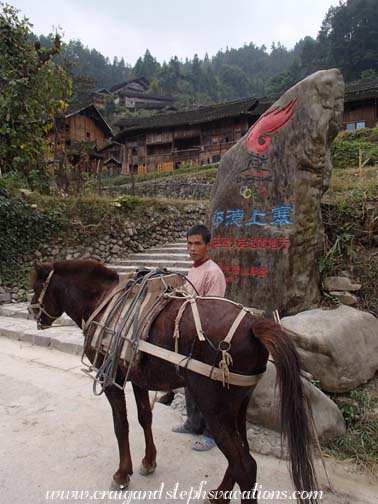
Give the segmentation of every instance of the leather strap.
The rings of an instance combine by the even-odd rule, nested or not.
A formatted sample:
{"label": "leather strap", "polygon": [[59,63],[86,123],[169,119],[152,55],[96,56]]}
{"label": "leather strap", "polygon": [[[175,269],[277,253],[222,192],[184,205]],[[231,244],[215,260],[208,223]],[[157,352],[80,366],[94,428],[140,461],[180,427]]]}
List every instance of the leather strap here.
{"label": "leather strap", "polygon": [[203,335],[203,331],[202,327],[198,310],[198,307],[196,302],[196,298],[195,298],[190,299],[190,300],[192,311],[198,338],[201,341],[205,341],[205,337]]}
{"label": "leather strap", "polygon": [[[138,350],[166,361],[170,362],[175,365],[189,370],[207,377],[211,379],[223,382],[224,380],[224,376],[221,369],[209,365],[200,361],[158,346],[143,340],[139,340],[138,346]],[[228,376],[228,382],[230,385],[243,386],[251,386],[256,385],[263,375],[264,373],[253,375],[242,375],[230,372]]]}
{"label": "leather strap", "polygon": [[248,312],[248,311],[243,308],[239,313],[238,315],[231,326],[226,336],[223,341],[229,343],[230,343],[238,327],[245,316]]}

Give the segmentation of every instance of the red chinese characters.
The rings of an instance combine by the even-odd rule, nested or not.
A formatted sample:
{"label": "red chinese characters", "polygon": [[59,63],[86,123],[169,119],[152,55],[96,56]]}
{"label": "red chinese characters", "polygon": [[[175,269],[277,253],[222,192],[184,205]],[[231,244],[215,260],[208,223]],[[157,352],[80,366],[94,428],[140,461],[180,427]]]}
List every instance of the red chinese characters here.
{"label": "red chinese characters", "polygon": [[268,274],[268,270],[266,266],[258,266],[242,267],[239,265],[225,265],[221,264],[220,266],[225,275],[227,283],[237,283],[240,281],[240,277],[250,277],[250,276],[254,277],[265,278]]}
{"label": "red chinese characters", "polygon": [[260,237],[256,238],[252,238],[238,237],[240,238],[222,237],[216,236],[211,240],[210,247],[215,249],[218,248],[245,249],[257,249],[280,250],[284,250],[289,248],[289,239],[284,237],[276,238],[264,238]]}

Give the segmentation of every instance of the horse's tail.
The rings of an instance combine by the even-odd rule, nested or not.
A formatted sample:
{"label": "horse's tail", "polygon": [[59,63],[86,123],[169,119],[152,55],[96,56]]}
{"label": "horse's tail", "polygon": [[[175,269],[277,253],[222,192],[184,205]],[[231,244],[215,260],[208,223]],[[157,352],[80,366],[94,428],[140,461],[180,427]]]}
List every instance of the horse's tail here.
{"label": "horse's tail", "polygon": [[[286,438],[289,452],[291,475],[297,492],[303,492],[303,496],[298,497],[298,502],[316,503],[317,480],[314,466],[312,445],[313,441],[313,430],[311,426],[311,416],[305,396],[302,382],[300,378],[300,371],[301,367],[299,355],[293,343],[280,325],[270,321],[259,320],[254,323],[253,332],[273,357],[277,372],[277,379],[279,386],[281,407],[280,411],[281,423],[281,434]],[[315,491],[314,496],[309,498],[308,492]]]}

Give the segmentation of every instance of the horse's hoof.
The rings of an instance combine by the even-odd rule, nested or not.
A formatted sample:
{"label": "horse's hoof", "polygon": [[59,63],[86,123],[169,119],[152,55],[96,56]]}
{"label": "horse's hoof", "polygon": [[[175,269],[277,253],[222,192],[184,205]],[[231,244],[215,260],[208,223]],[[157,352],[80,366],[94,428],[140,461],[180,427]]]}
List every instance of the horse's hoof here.
{"label": "horse's hoof", "polygon": [[130,483],[130,476],[127,476],[127,478],[121,478],[118,476],[114,475],[112,481],[111,486],[111,490],[126,490],[128,487]]}
{"label": "horse's hoof", "polygon": [[151,474],[154,473],[157,465],[155,461],[153,464],[154,465],[149,465],[147,466],[142,463],[139,468],[139,474],[146,476]]}

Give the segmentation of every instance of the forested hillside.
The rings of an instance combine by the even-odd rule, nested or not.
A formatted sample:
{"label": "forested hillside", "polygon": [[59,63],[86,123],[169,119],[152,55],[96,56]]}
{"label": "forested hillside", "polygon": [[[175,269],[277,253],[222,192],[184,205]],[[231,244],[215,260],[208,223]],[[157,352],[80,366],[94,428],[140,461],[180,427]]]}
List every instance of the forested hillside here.
{"label": "forested hillside", "polygon": [[[64,45],[60,53],[56,58],[73,76],[74,90],[74,98],[78,99],[85,96],[89,90],[110,86],[121,81],[141,76],[145,76],[151,83],[151,93],[175,96],[178,108],[183,108],[214,103],[251,96],[275,96],[280,94],[299,80],[319,69],[337,67],[341,69],[347,82],[378,77],[378,0],[345,0],[335,7],[331,7],[325,16],[316,39],[309,37],[299,41],[290,51],[278,42],[268,48],[264,46],[258,47],[252,42],[238,49],[228,49],[218,52],[214,57],[201,59],[195,54],[192,59],[181,61],[174,55],[168,62],[159,63],[148,49],[137,61],[133,68],[122,59],[116,58],[111,62],[96,50],[87,48],[79,41],[71,41]],[[42,46],[49,45],[49,37],[38,37]]]}

